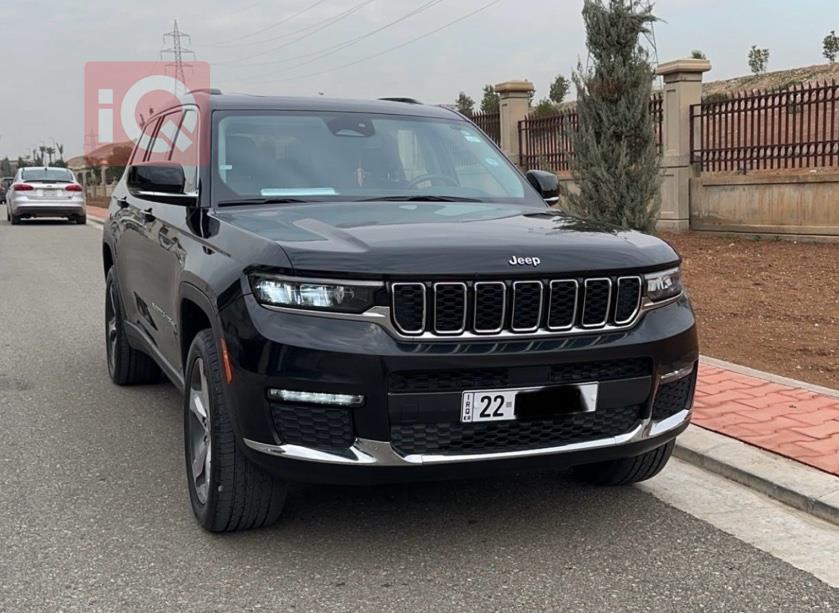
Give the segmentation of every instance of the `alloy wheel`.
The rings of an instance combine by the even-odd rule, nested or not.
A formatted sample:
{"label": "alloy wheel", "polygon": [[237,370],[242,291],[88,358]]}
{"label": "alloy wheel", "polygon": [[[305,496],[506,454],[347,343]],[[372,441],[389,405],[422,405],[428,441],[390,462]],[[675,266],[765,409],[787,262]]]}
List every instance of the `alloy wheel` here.
{"label": "alloy wheel", "polygon": [[192,483],[197,497],[201,504],[207,503],[211,470],[211,461],[212,457],[209,403],[209,389],[203,359],[199,357],[195,361],[188,390],[189,398],[188,436]]}
{"label": "alloy wheel", "polygon": [[112,283],[108,288],[106,304],[106,346],[109,371],[112,375],[115,371],[118,337],[117,319],[116,300],[114,287]]}

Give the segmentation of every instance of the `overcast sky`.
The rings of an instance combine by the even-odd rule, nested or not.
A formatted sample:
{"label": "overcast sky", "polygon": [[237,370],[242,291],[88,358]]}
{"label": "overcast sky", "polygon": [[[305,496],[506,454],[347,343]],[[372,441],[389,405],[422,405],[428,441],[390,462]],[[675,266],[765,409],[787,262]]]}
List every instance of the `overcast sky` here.
{"label": "overcast sky", "polygon": [[[226,91],[347,97],[412,96],[431,103],[451,102],[462,89],[479,100],[483,84],[527,77],[536,84],[539,97],[546,95],[549,83],[558,72],[569,76],[579,57],[585,58],[582,0],[497,0],[490,7],[421,40],[390,50],[487,6],[492,0],[224,0],[143,0],[139,3],[98,0],[9,0],[3,2],[0,48],[6,69],[0,82],[0,155],[14,158],[54,139],[65,144],[65,158],[81,153],[83,142],[83,70],[85,62],[100,60],[159,60],[163,33],[171,29],[174,18],[188,35],[198,59],[211,62],[213,85]],[[771,48],[770,70],[821,63],[821,40],[830,29],[839,30],[839,0],[659,0],[655,11],[663,21],[654,28],[660,61],[683,57],[698,47],[713,63],[712,80],[738,76],[747,73],[746,55],[752,43]],[[344,47],[338,46],[372,32],[416,10],[416,15]]]}

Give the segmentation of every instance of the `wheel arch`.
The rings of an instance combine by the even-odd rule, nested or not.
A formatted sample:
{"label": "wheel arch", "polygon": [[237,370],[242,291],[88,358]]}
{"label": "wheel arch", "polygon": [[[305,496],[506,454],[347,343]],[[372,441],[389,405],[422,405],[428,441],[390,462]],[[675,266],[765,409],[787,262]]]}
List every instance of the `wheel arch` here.
{"label": "wheel arch", "polygon": [[107,242],[103,242],[102,250],[103,264],[103,268],[104,276],[107,277],[109,270],[113,267],[114,261],[113,252],[110,246]]}
{"label": "wheel arch", "polygon": [[178,324],[181,359],[181,368],[184,372],[189,349],[196,335],[203,329],[211,329],[218,339],[218,332],[217,319],[214,315],[215,311],[209,298],[195,286],[188,284],[183,284],[181,288],[178,309]]}

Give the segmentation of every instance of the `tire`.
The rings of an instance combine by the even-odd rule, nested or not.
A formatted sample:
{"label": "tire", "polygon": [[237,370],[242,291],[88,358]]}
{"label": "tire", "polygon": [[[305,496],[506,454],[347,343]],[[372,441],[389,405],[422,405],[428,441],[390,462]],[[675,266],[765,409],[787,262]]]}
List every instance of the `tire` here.
{"label": "tire", "polygon": [[287,484],[269,474],[248,459],[237,442],[224,397],[222,364],[216,342],[211,330],[204,330],[197,334],[191,345],[187,361],[184,396],[184,447],[188,489],[192,509],[201,526],[211,532],[227,532],[264,527],[275,523],[281,515],[288,490]]}
{"label": "tire", "polygon": [[109,374],[113,382],[118,385],[131,385],[157,383],[162,381],[162,372],[152,358],[131,346],[125,333],[122,308],[115,268],[111,267],[107,273],[106,282],[106,352]]}
{"label": "tire", "polygon": [[18,216],[9,213],[9,220],[11,223],[11,225],[18,225],[20,224],[21,218]]}
{"label": "tire", "polygon": [[85,225],[86,223],[86,215],[78,215],[72,220],[78,225]]}
{"label": "tire", "polygon": [[575,473],[584,481],[595,485],[610,486],[617,486],[628,485],[652,478],[664,468],[670,458],[675,445],[675,439],[659,447],[638,456],[607,461],[575,467]]}

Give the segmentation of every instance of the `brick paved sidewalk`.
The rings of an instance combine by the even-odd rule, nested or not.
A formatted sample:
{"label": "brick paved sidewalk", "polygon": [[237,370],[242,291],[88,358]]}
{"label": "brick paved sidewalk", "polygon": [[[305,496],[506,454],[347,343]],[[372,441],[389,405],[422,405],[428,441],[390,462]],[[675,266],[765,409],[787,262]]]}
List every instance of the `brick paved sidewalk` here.
{"label": "brick paved sidewalk", "polygon": [[86,209],[86,213],[88,217],[93,218],[97,220],[102,221],[106,218],[108,213],[106,208],[96,207],[88,205]]}
{"label": "brick paved sidewalk", "polygon": [[839,398],[810,391],[806,389],[741,374],[724,368],[700,364],[693,421],[697,425],[782,455],[839,476]]}

